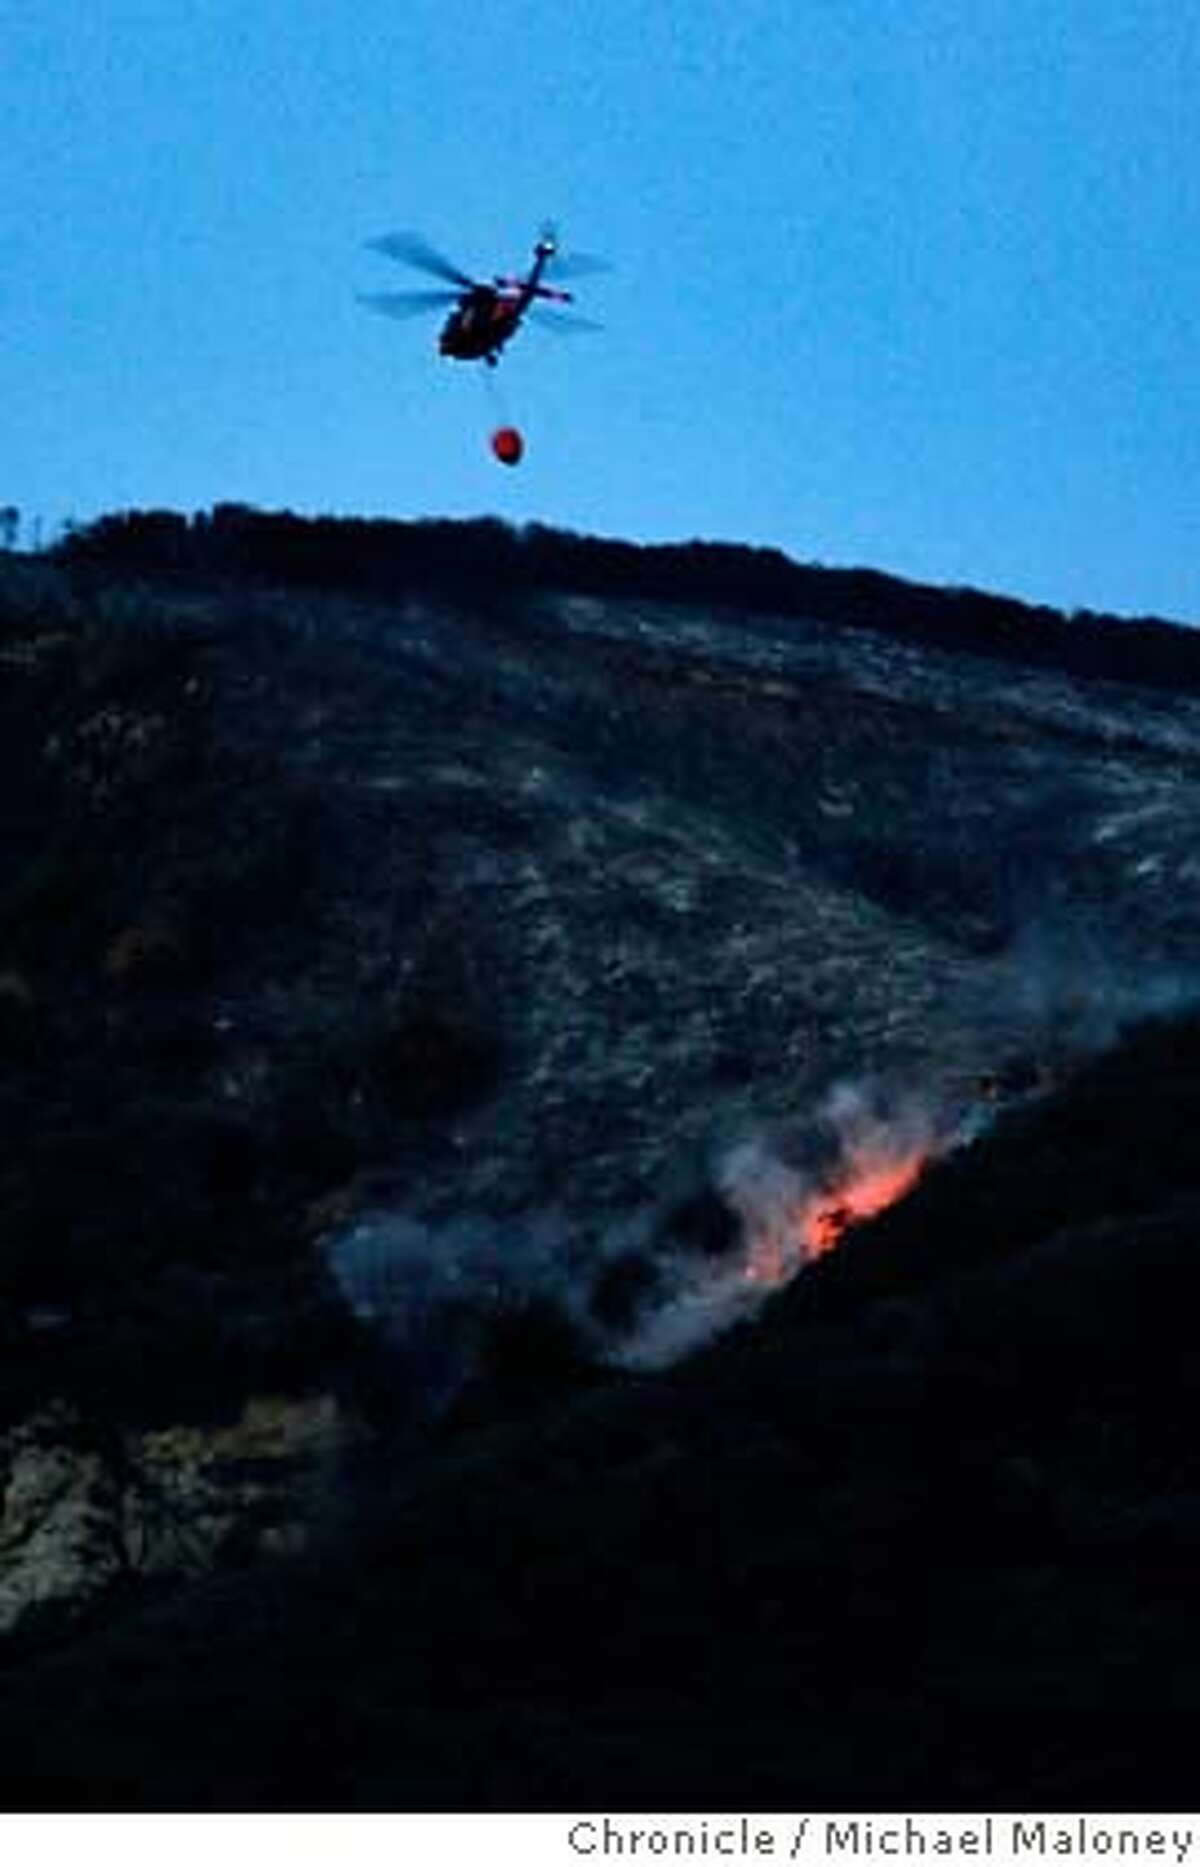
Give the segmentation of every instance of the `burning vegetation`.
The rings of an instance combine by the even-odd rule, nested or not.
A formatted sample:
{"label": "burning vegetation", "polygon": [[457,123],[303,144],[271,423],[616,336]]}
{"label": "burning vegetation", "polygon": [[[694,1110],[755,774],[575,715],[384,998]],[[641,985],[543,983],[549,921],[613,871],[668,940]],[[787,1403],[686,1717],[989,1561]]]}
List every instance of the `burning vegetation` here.
{"label": "burning vegetation", "polygon": [[927,1164],[928,1155],[923,1149],[893,1158],[867,1159],[852,1163],[846,1180],[830,1192],[813,1195],[799,1217],[799,1228],[806,1258],[816,1257],[834,1248],[849,1227],[874,1216],[899,1200],[913,1187]]}
{"label": "burning vegetation", "polygon": [[845,1086],[833,1092],[811,1127],[798,1137],[785,1138],[777,1157],[758,1143],[748,1143],[730,1153],[722,1170],[723,1191],[741,1220],[744,1245],[744,1282],[765,1290],[780,1287],[807,1263],[837,1247],[848,1229],[878,1214],[904,1197],[915,1185],[933,1158],[955,1143],[956,1132],[939,1135],[933,1117],[911,1106],[886,1107],[868,1091]]}
{"label": "burning vegetation", "polygon": [[745,1138],[700,1168],[698,1176],[676,1185],[655,1210],[609,1234],[594,1278],[584,1332],[601,1359],[643,1370],[662,1369],[700,1350],[733,1324],[754,1314],[765,1297],[787,1285],[804,1267],[835,1248],[849,1230],[903,1200],[931,1164],[963,1141],[970,1128],[876,1085],[843,1085],[828,1094],[811,1118],[784,1131]]}

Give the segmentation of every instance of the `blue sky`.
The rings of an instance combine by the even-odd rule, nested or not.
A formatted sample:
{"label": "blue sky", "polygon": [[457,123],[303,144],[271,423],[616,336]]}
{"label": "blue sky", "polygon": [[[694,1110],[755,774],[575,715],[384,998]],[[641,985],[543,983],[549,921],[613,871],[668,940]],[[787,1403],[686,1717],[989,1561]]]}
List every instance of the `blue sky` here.
{"label": "blue sky", "polygon": [[[709,537],[777,545],[799,558],[985,587],[1059,604],[1200,618],[1200,224],[1200,9],[1185,0],[697,0],[657,7],[640,0],[356,0],[43,0],[6,16],[0,36],[2,412],[0,497],[45,527],[131,504],[196,509],[226,498],[303,511],[419,516],[488,513],[638,539]],[[579,247],[609,255],[615,270],[578,288],[606,333],[565,342],[530,327],[517,336],[491,388],[480,369],[436,356],[436,320],[395,325],[360,308],[353,294],[419,284],[361,244],[387,228],[419,227],[474,274],[514,268],[547,216]],[[526,462],[509,472],[490,459],[486,437],[502,413],[526,432]]]}

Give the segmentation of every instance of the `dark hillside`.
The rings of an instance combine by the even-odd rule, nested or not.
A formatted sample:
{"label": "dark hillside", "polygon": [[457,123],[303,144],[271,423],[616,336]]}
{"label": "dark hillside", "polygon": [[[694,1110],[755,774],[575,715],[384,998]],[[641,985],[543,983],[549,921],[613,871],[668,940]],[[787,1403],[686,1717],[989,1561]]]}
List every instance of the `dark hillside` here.
{"label": "dark hillside", "polygon": [[649,546],[573,534],[533,525],[518,532],[496,520],[408,522],[305,517],[224,504],[190,517],[162,510],[113,514],[71,532],[56,553],[68,565],[125,573],[217,576],[391,595],[422,588],[492,600],[497,593],[575,592],[612,600],[637,599],[712,606],[888,631],[918,643],[1020,661],[1080,675],[1194,690],[1200,685],[1200,640],[1153,616],[1123,619],[1082,610],[1072,615],[971,589],[920,585],[874,571],[798,563],[776,550],[697,541]]}
{"label": "dark hillside", "polygon": [[[823,1279],[803,1280],[751,1325],[676,1372],[564,1403],[540,1431],[495,1429],[449,1446],[415,1473],[376,1471],[370,1502],[319,1551],[264,1578],[225,1579],[11,1676],[0,1710],[4,1755],[27,1800],[65,1806],[491,1808],[1178,1808],[1192,1779],[1188,1711],[1200,1661],[1189,1602],[1200,1524],[1195,1418],[1196,1195],[1131,1168],[1123,1217],[1093,1215],[1096,1122],[1116,1125],[1135,1103],[1146,1130],[1194,1127],[1200,1036],[1195,1025],[1151,1032],[1117,1052],[1108,1067],[981,1142],[953,1167],[963,1244],[1010,1147],[1054,1154],[1059,1210],[1028,1242],[1014,1228],[1003,1251],[931,1267],[921,1199],[844,1247],[861,1299],[826,1304]],[[907,1274],[890,1252],[898,1229],[926,1256]],[[870,1294],[878,1254],[890,1264],[885,1299]]]}
{"label": "dark hillside", "polygon": [[1198,1676],[1187,1608],[1200,1489],[1192,1444],[1200,920],[1200,638],[1167,625],[1076,619],[715,546],[643,549],[502,528],[309,521],[224,507],[202,517],[126,514],[77,532],[51,561],[0,556],[0,1734],[11,1806],[1173,1806],[1187,1791],[1185,1731]]}

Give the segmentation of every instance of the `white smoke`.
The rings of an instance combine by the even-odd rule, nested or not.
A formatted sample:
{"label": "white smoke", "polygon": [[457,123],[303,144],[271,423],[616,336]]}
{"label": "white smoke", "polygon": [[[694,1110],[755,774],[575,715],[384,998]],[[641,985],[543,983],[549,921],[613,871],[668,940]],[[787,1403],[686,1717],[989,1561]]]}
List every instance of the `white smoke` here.
{"label": "white smoke", "polygon": [[582,1352],[596,1362],[638,1371],[666,1367],[756,1312],[770,1292],[789,1280],[810,1257],[803,1217],[849,1173],[936,1147],[932,1115],[914,1098],[889,1098],[875,1086],[842,1083],[830,1090],[809,1120],[741,1134],[714,1147],[652,1205],[581,1233],[556,1212],[506,1222],[475,1216],[436,1226],[387,1209],[367,1210],[322,1242],[326,1264],[348,1307],[395,1359],[398,1379],[423,1417],[438,1417],[485,1363],[489,1335],[499,1318],[535,1300],[552,1307],[571,1328]]}
{"label": "white smoke", "polygon": [[517,1225],[475,1216],[438,1226],[424,1224],[395,1211],[368,1210],[323,1242],[324,1259],[348,1308],[395,1356],[417,1411],[433,1418],[443,1411],[479,1368],[495,1319],[534,1297],[559,1297],[567,1256],[563,1223],[555,1214],[537,1214]]}
{"label": "white smoke", "polygon": [[[902,1195],[925,1164],[976,1138],[1005,1106],[1046,1090],[1113,1041],[1123,1027],[1153,1012],[1167,1013],[1197,1003],[1195,981],[1160,975],[1131,981],[1091,952],[1031,933],[999,966],[988,1005],[972,1008],[981,1054],[995,1058],[994,1071],[923,1070],[920,1087],[894,1078],[862,1077],[833,1082],[802,1117],[742,1129],[713,1145],[681,1184],[678,1171],[660,1201],[617,1219],[543,1212],[505,1221],[474,1215],[436,1226],[387,1209],[368,1210],[322,1243],[329,1270],[350,1310],[394,1356],[422,1414],[437,1417],[481,1367],[496,1319],[535,1300],[558,1312],[593,1361],[636,1371],[667,1367],[748,1317],[851,1224]],[[689,1206],[703,1214],[696,1225],[679,1223]]]}
{"label": "white smoke", "polygon": [[714,1259],[683,1250],[659,1214],[644,1222],[642,1249],[652,1253],[660,1274],[660,1299],[645,1309],[625,1336],[606,1345],[606,1358],[624,1367],[646,1370],[665,1367],[757,1312],[768,1296],[791,1280],[818,1252],[813,1218],[847,1200],[846,1219],[855,1219],[854,1186],[875,1184],[881,1202],[907,1188],[909,1172],[956,1144],[963,1130],[922,1097],[868,1081],[835,1083],[807,1119],[739,1135],[713,1150],[708,1183],[736,1220],[737,1246]]}
{"label": "white smoke", "polygon": [[976,1016],[995,1056],[1007,1047],[1037,1054],[1054,1073],[1064,1073],[1111,1047],[1126,1029],[1144,1019],[1182,1015],[1200,1004],[1200,975],[1160,963],[1134,962],[1115,951],[1112,939],[1077,915],[1048,915],[1025,924],[999,964],[991,989],[991,1003]]}

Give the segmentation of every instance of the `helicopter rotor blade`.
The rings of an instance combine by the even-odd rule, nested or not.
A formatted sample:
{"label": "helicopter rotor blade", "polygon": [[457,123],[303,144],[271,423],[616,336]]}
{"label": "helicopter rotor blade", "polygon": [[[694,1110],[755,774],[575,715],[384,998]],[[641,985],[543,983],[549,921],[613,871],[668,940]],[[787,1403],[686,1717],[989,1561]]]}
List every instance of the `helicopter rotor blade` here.
{"label": "helicopter rotor blade", "polygon": [[570,336],[597,333],[604,330],[604,325],[596,321],[570,313],[538,307],[530,311],[529,318],[540,327],[558,336]]}
{"label": "helicopter rotor blade", "polygon": [[365,243],[368,249],[463,288],[470,288],[475,282],[420,235],[410,231],[399,231],[384,234]]}
{"label": "helicopter rotor blade", "polygon": [[440,309],[456,302],[459,294],[448,290],[431,290],[370,294],[356,294],[359,303],[388,317],[403,320],[431,310]]}

